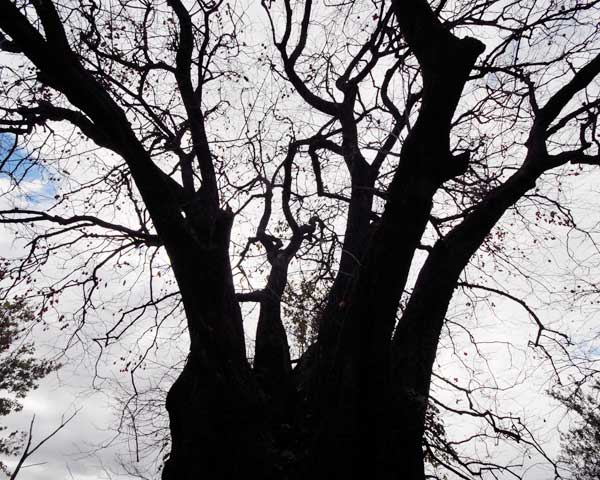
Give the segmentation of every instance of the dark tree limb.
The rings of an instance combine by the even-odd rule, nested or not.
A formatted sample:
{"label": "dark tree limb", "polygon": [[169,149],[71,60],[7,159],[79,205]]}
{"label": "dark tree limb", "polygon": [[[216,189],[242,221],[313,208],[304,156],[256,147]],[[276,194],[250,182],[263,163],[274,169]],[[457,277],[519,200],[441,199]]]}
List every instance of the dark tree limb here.
{"label": "dark tree limb", "polygon": [[421,437],[430,384],[431,374],[441,330],[446,312],[461,273],[471,257],[475,253],[502,215],[535,185],[537,179],[546,171],[559,165],[556,160],[560,157],[563,163],[569,160],[571,156],[553,157],[548,155],[545,144],[546,130],[572,96],[589,85],[600,72],[600,63],[595,59],[579,71],[568,84],[557,92],[539,112],[534,121],[528,142],[528,152],[521,167],[506,181],[494,189],[465,216],[464,220],[443,238],[438,240],[419,273],[413,292],[397,326],[392,343],[392,386],[397,407],[396,427],[399,437],[407,440],[400,448]]}
{"label": "dark tree limb", "polygon": [[[391,471],[403,471],[406,479],[423,478],[423,463],[420,442],[401,451],[390,452],[389,447],[393,442],[387,417],[389,378],[389,352],[391,335],[399,300],[405,284],[412,259],[428,220],[432,204],[432,196],[442,182],[460,172],[452,163],[449,147],[451,120],[474,62],[484,48],[480,42],[471,38],[457,39],[439,22],[425,0],[399,1],[393,3],[402,34],[421,65],[424,85],[420,112],[402,147],[399,166],[389,187],[387,204],[364,255],[350,296],[338,303],[338,312],[333,316],[343,322],[334,364],[323,399],[325,428],[317,448],[315,466],[324,474],[336,478],[373,475],[383,478]],[[349,456],[355,461],[346,463],[347,471],[322,471],[332,464],[327,457]],[[335,337],[320,345],[321,349],[335,349]]]}

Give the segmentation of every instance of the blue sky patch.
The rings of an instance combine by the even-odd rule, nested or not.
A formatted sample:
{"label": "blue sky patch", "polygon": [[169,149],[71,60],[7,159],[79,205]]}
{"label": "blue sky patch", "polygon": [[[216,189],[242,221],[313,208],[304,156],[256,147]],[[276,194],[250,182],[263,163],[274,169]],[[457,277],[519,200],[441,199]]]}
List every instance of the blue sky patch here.
{"label": "blue sky patch", "polygon": [[[10,134],[0,133],[0,179],[5,178],[11,179],[11,183],[20,187],[21,193],[27,200],[34,203],[38,203],[49,198],[53,197],[56,191],[55,185],[50,180],[50,175],[47,168],[41,165],[38,157],[33,155],[25,149],[19,146],[15,136]],[[37,183],[41,184],[41,187],[33,191],[27,187]]]}

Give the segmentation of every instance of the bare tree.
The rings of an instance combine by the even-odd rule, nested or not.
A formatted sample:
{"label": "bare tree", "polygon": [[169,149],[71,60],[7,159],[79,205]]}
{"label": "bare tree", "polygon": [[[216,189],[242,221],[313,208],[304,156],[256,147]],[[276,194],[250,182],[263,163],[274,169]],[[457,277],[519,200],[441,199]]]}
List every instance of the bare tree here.
{"label": "bare tree", "polygon": [[[454,408],[430,396],[436,353],[445,328],[454,332],[448,309],[455,290],[499,296],[514,302],[537,322],[534,346],[547,353],[547,344],[567,346],[566,336],[549,327],[520,296],[469,273],[485,270],[483,257],[522,274],[517,263],[501,248],[503,232],[493,229],[509,210],[530,233],[544,222],[572,227],[568,207],[558,200],[561,178],[572,172],[589,174],[598,162],[598,1],[457,1],[395,0],[391,2],[262,2],[262,14],[252,5],[180,0],[59,3],[0,0],[0,28],[4,53],[1,130],[15,139],[2,164],[39,165],[56,186],[44,199],[24,204],[20,196],[27,179],[22,167],[10,170],[14,205],[1,211],[1,221],[15,226],[30,239],[27,253],[9,269],[11,288],[39,301],[41,309],[56,309],[59,296],[82,291],[84,300],[72,319],[60,318],[74,341],[82,341],[99,310],[121,302],[107,328],[92,338],[101,350],[134,335],[137,353],[123,360],[123,370],[133,374],[144,366],[150,351],[178,343],[163,331],[189,334],[189,354],[166,399],[172,447],[163,471],[163,479],[222,478],[425,478],[424,455],[463,479],[513,467],[460,457],[451,444],[435,445],[437,422],[427,421],[429,402],[449,411]],[[477,409],[471,389],[462,389],[471,406],[462,412],[487,422],[497,437],[508,437],[544,453],[520,418]],[[58,258],[72,266],[42,285],[47,264]],[[294,318],[301,341],[291,346],[301,357],[292,358],[285,321]],[[137,284],[148,282],[144,299],[127,297],[126,282]],[[247,331],[249,318],[257,318],[253,355],[246,353]],[[103,295],[103,289],[119,281],[122,295]],[[172,320],[181,307],[186,315],[184,325]],[[160,361],[178,360],[173,351]]]}

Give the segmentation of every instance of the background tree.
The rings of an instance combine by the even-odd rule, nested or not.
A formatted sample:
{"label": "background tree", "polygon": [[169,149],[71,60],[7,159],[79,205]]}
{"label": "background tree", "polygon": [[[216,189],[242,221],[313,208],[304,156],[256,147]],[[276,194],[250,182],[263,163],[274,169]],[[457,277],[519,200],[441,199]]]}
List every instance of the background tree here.
{"label": "background tree", "polygon": [[559,400],[568,408],[571,413],[575,413],[579,417],[577,421],[562,438],[563,444],[563,450],[562,461],[566,463],[571,475],[578,480],[586,480],[598,478],[600,474],[600,462],[598,458],[598,453],[600,446],[600,406],[598,402],[598,393],[600,385],[596,379],[587,392],[580,388],[570,395],[554,391],[553,396]]}
{"label": "background tree", "polygon": [[[489,339],[479,329],[477,311],[459,318],[449,309],[453,294],[513,302],[536,322],[532,345],[557,368],[550,349],[562,349],[568,359],[569,337],[543,320],[517,290],[540,295],[540,304],[563,289],[531,267],[527,251],[561,235],[582,240],[585,260],[566,249],[577,269],[562,279],[587,295],[597,292],[591,271],[598,226],[576,224],[563,184],[589,186],[598,157],[598,2],[413,1],[324,3],[262,2],[263,11],[225,2],[144,1],[59,3],[0,0],[0,29],[3,33],[2,131],[14,140],[3,164],[19,155],[19,165],[38,165],[38,175],[56,186],[29,200],[22,195],[31,185],[13,168],[8,205],[0,216],[29,240],[25,254],[9,266],[8,284],[47,311],[57,311],[56,328],[66,331],[67,345],[93,346],[102,354],[124,344],[119,367],[132,378],[133,399],[141,391],[135,377],[146,367],[161,374],[145,391],[159,391],[177,374],[166,398],[172,444],[162,478],[391,478],[424,479],[424,448],[438,466],[462,478],[507,472],[517,475],[519,466],[458,454],[428,419],[427,405],[479,420],[484,428],[461,444],[488,436],[511,439],[544,456],[543,449],[519,416],[490,409],[482,399],[501,388],[478,367],[466,368],[473,377],[465,388],[434,366],[440,340],[448,342],[458,358],[457,340],[475,331],[483,337],[470,340],[481,358]],[[464,397],[464,410],[431,395],[433,381]],[[291,356],[285,320],[294,319],[301,339]],[[57,301],[78,295],[80,302],[74,311],[58,313]],[[189,352],[180,351],[182,334],[189,336]],[[509,254],[509,237],[523,239]],[[500,283],[500,273],[509,270],[512,282]],[[247,335],[255,341],[247,354]]]}
{"label": "background tree", "polygon": [[[35,316],[31,309],[20,299],[11,303],[5,301],[0,307],[0,416],[5,416],[22,409],[21,401],[32,390],[37,388],[38,382],[47,375],[58,368],[59,364],[49,360],[40,359],[35,357],[35,348],[33,342],[27,340],[27,333],[35,322]],[[23,448],[28,435],[17,431],[6,433],[7,428],[0,425],[0,431],[6,432],[0,439],[0,455],[17,455]],[[11,475],[4,463],[0,462],[0,467],[5,474]]]}

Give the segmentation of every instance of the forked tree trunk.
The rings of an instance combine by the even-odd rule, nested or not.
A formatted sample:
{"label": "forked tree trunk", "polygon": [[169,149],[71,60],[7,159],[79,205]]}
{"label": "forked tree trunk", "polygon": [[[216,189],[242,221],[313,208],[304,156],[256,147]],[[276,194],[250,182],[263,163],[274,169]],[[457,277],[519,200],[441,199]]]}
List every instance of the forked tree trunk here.
{"label": "forked tree trunk", "polygon": [[[402,341],[392,344],[392,334],[398,305],[413,257],[428,220],[435,191],[446,180],[465,171],[468,157],[451,157],[449,146],[450,123],[471,68],[484,46],[474,39],[457,39],[445,29],[422,2],[397,3],[401,26],[423,69],[424,85],[421,112],[402,148],[400,164],[388,191],[389,196],[385,210],[351,275],[352,281],[342,289],[335,287],[322,323],[328,330],[307,360],[299,362],[283,411],[276,384],[268,382],[268,372],[278,372],[272,379],[286,377],[287,356],[281,354],[281,346],[287,347],[276,300],[284,290],[278,281],[275,296],[263,302],[257,340],[258,349],[256,371],[251,372],[223,331],[198,330],[193,325],[241,325],[235,305],[230,271],[213,263],[217,257],[229,268],[226,244],[220,244],[220,255],[207,255],[206,262],[219,273],[198,284],[212,283],[212,291],[199,306],[196,293],[187,284],[198,279],[178,273],[176,248],[171,256],[190,322],[192,350],[186,369],[169,394],[168,405],[172,424],[173,452],[165,470],[165,480],[199,478],[237,478],[236,462],[246,463],[248,474],[266,478],[331,479],[422,480],[424,476],[422,442],[429,385],[439,328],[415,328],[411,321],[401,328]],[[393,353],[393,347],[402,348],[402,343],[411,347],[422,345],[424,352]],[[213,344],[227,345],[223,351],[213,351]],[[440,309],[445,311],[448,302],[442,299]],[[184,257],[183,271],[191,263]],[[232,463],[223,462],[231,454]]]}
{"label": "forked tree trunk", "polygon": [[250,475],[267,479],[279,478],[274,474],[276,463],[270,456],[272,449],[265,399],[246,359],[241,314],[235,297],[228,254],[231,216],[228,212],[218,211],[215,218],[189,219],[190,235],[168,248],[176,278],[181,290],[190,332],[190,353],[183,371],[170,390],[167,397],[172,443],[170,454],[163,471],[163,480],[189,480],[203,478],[239,478]]}

